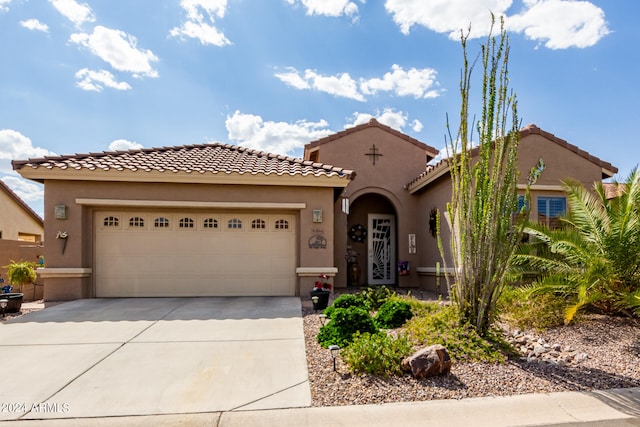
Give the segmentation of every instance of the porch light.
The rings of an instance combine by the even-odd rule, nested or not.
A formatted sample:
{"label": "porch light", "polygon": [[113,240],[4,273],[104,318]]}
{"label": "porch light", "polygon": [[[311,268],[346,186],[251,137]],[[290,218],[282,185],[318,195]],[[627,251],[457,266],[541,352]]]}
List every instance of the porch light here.
{"label": "porch light", "polygon": [[338,357],[340,349],[340,347],[336,345],[331,345],[328,347],[331,353],[331,355],[333,359],[333,369],[335,373],[337,371],[336,366],[336,358]]}
{"label": "porch light", "polygon": [[8,299],[0,299],[0,308],[2,311],[2,316],[4,319],[5,315],[5,308],[7,307],[8,303]]}

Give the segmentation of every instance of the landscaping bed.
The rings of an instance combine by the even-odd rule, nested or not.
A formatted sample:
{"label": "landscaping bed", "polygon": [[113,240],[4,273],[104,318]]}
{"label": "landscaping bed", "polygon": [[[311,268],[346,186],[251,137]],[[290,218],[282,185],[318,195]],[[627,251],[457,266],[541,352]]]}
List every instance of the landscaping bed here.
{"label": "landscaping bed", "polygon": [[330,351],[317,344],[316,336],[323,322],[318,312],[314,312],[311,301],[303,297],[303,323],[306,346],[309,377],[313,406],[329,406],[421,401],[437,399],[459,399],[473,397],[513,395],[518,394],[636,387],[640,387],[640,329],[637,319],[590,314],[582,316],[581,321],[566,327],[554,328],[542,333],[508,330],[505,335],[521,342],[515,348],[524,350],[526,340],[546,348],[546,354],[540,357],[530,357],[531,350],[510,358],[504,363],[459,362],[454,364],[449,374],[439,377],[417,380],[409,375],[384,377],[352,374],[339,357],[336,362],[337,372],[333,372],[333,363]]}

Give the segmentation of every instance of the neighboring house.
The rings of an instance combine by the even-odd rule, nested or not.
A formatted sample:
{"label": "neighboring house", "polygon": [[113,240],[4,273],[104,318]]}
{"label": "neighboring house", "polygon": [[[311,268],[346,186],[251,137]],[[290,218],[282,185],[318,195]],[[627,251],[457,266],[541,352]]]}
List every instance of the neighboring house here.
{"label": "neighboring house", "polygon": [[36,213],[0,179],[0,239],[5,240],[16,240],[34,243],[42,242],[44,233],[44,226],[43,219]]}
{"label": "neighboring house", "polygon": [[[40,274],[45,280],[45,300],[97,297],[150,296],[301,295],[309,291],[320,273],[332,276],[336,286],[383,284],[410,287],[432,287],[436,265],[441,259],[430,225],[431,213],[438,209],[443,212],[451,190],[446,160],[434,166],[425,165],[437,155],[438,150],[373,120],[305,145],[304,159],[297,159],[221,144],[210,144],[42,158],[13,162],[13,168],[26,178],[45,183],[45,208],[49,215],[45,230],[47,267]],[[532,214],[551,221],[566,208],[560,181],[570,177],[590,185],[617,172],[615,167],[532,125],[521,131],[520,157],[522,189],[529,171],[542,159],[546,167],[532,190]],[[360,278],[350,274],[355,263],[360,267]],[[358,254],[347,263],[348,249]]]}

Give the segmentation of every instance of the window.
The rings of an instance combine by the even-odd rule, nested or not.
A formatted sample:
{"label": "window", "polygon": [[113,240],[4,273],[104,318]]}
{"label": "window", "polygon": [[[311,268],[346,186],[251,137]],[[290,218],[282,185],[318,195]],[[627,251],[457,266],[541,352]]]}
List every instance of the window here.
{"label": "window", "polygon": [[169,219],[164,217],[159,217],[154,220],[154,227],[157,228],[169,228],[170,224]]}
{"label": "window", "polygon": [[205,229],[218,229],[218,222],[216,219],[212,218],[206,218],[205,220],[204,218],[203,227]]}
{"label": "window", "polygon": [[560,217],[566,213],[566,197],[538,197],[537,201],[538,219],[538,223],[545,224],[551,228],[560,228],[561,226]]}
{"label": "window", "polygon": [[289,223],[288,221],[283,219],[280,219],[275,222],[275,229],[278,230],[284,230],[289,229]]}
{"label": "window", "polygon": [[103,225],[105,227],[118,227],[119,225],[119,220],[117,217],[113,216],[109,216],[104,218]]}
{"label": "window", "polygon": [[228,224],[227,228],[230,229],[241,229],[242,227],[242,221],[239,219],[235,218],[228,220]]}
{"label": "window", "polygon": [[185,218],[181,218],[179,221],[179,228],[194,228],[195,224],[193,219],[186,217]]}
{"label": "window", "polygon": [[319,161],[319,150],[315,150],[315,151],[309,153],[309,161],[316,163]]}
{"label": "window", "polygon": [[266,229],[266,223],[264,220],[260,219],[254,219],[253,221],[252,219],[251,228],[254,229]]}
{"label": "window", "polygon": [[129,227],[137,228],[141,228],[144,227],[144,218],[140,217],[131,217],[129,221]]}

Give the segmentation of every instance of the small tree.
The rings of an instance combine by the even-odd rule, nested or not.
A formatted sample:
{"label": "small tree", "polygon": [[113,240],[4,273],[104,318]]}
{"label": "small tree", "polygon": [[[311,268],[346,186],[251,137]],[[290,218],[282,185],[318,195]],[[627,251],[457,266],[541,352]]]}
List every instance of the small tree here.
{"label": "small tree", "polygon": [[[450,243],[454,269],[453,284],[448,274],[447,281],[453,301],[459,306],[461,323],[470,323],[481,335],[486,333],[493,319],[497,299],[504,281],[509,260],[518,244],[521,230],[514,229],[513,218],[518,209],[518,196],[517,192],[519,128],[516,97],[508,88],[508,40],[502,19],[500,37],[492,36],[495,19],[492,15],[491,32],[479,55],[483,64],[482,95],[482,114],[479,122],[470,121],[469,112],[472,73],[475,63],[470,65],[467,54],[467,34],[461,33],[461,40],[464,62],[460,85],[461,101],[459,130],[453,138],[447,118],[448,146],[452,156],[448,159],[452,185],[452,199],[447,205],[447,213],[452,226]],[[438,227],[438,239],[440,251],[446,265],[446,258]],[[477,131],[478,147],[472,148],[474,125]]]}
{"label": "small tree", "polygon": [[18,291],[21,291],[22,285],[33,283],[37,278],[37,274],[35,270],[37,264],[27,261],[21,261],[17,262],[12,260],[8,265],[4,266],[7,270],[8,279],[10,284],[19,286]]}

